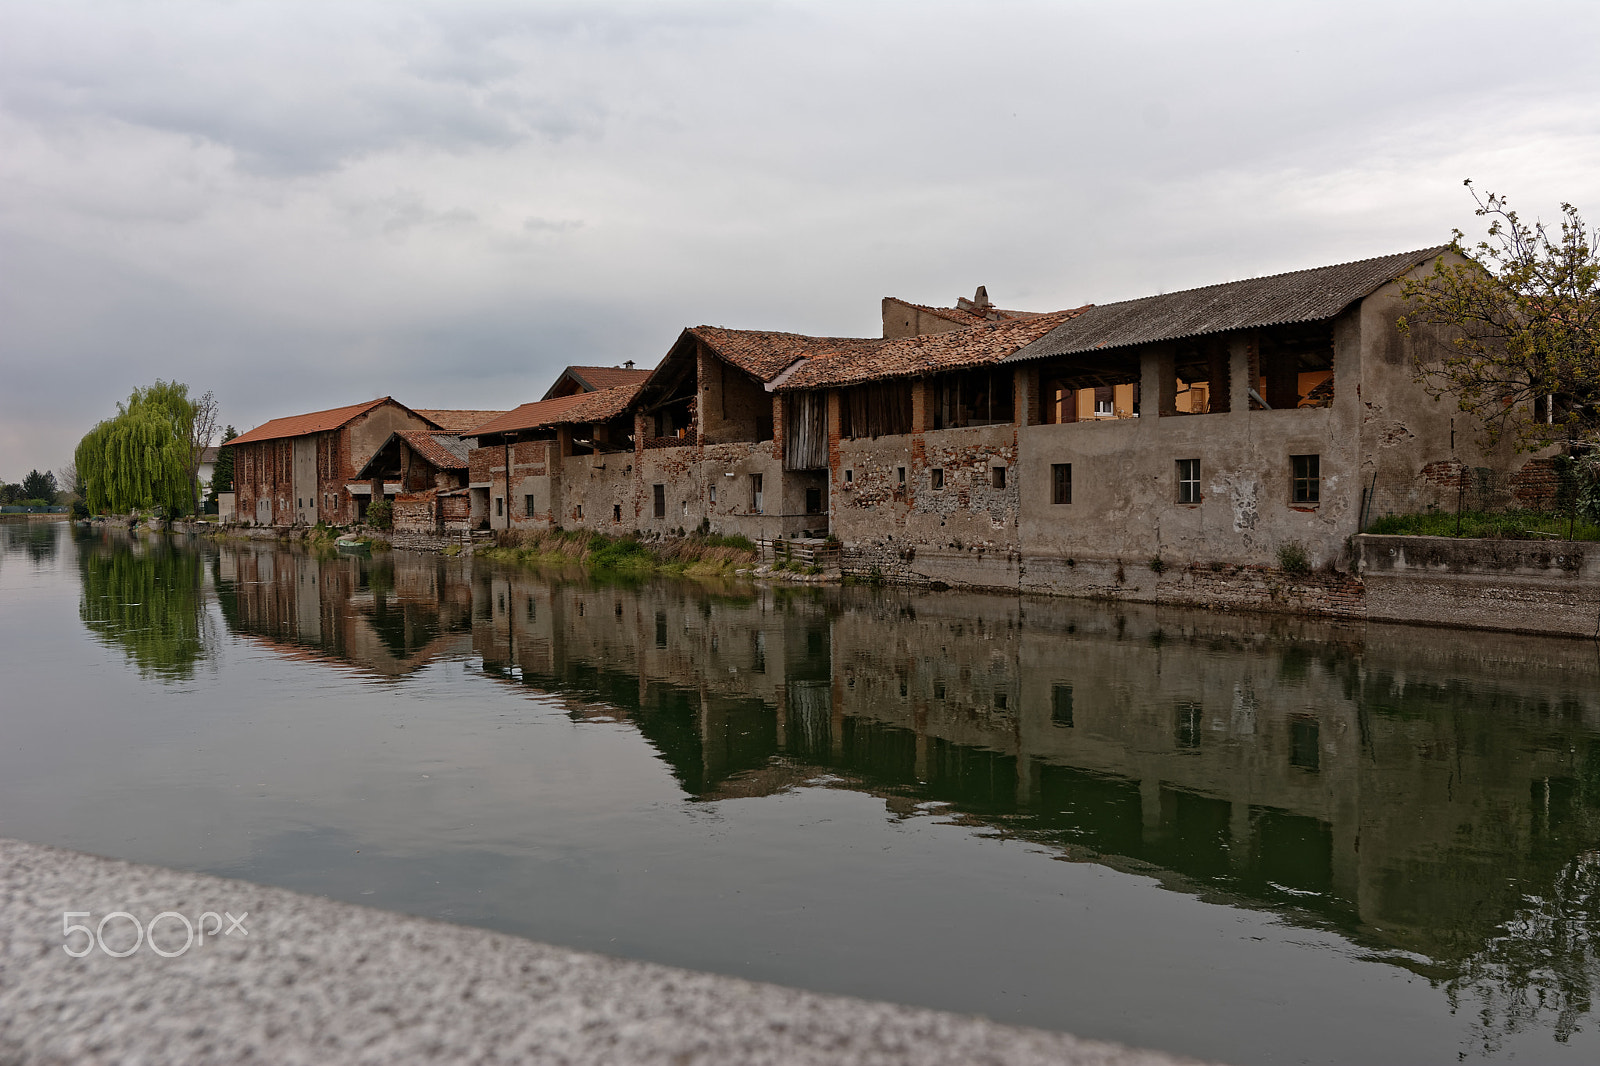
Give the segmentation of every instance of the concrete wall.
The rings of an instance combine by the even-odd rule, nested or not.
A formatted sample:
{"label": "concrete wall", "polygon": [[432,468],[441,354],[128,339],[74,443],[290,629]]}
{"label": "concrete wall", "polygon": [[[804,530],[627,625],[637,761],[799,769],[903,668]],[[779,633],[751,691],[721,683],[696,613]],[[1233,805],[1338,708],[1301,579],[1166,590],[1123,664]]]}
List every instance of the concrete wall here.
{"label": "concrete wall", "polygon": [[1600,545],[1583,542],[1470,540],[1430,537],[1393,537],[1366,535],[1355,537],[1359,572],[1367,590],[1367,617],[1377,620],[1589,637],[1600,635]]}

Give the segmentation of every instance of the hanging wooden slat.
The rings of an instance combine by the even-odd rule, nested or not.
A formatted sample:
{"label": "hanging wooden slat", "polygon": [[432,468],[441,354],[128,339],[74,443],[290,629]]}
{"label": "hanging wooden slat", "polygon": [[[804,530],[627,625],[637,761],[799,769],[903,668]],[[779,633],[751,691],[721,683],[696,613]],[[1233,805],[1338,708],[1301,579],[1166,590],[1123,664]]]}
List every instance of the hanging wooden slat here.
{"label": "hanging wooden slat", "polygon": [[826,393],[820,390],[788,394],[784,398],[784,469],[793,471],[826,469],[828,464],[828,451],[826,405]]}

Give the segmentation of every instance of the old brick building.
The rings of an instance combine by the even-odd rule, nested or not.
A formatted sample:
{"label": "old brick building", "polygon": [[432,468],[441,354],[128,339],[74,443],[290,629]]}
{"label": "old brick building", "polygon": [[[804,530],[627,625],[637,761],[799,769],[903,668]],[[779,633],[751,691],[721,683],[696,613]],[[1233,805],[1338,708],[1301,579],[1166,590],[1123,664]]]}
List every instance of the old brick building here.
{"label": "old brick building", "polygon": [[353,523],[363,514],[371,496],[371,482],[359,483],[357,474],[375,452],[395,431],[439,431],[442,426],[386,396],[360,404],[272,420],[230,441],[235,459],[236,514],[240,520],[255,524],[284,526],[322,522],[338,525]]}

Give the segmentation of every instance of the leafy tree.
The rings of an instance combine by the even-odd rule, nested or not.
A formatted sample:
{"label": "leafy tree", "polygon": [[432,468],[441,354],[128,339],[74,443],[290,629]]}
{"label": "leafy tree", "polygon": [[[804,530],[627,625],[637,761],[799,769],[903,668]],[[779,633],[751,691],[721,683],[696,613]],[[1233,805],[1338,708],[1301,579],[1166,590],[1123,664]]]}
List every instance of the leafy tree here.
{"label": "leafy tree", "polygon": [[195,505],[197,492],[192,436],[196,419],[196,402],[189,399],[187,385],[159,380],[147,389],[135,389],[127,402],[118,404],[118,414],[96,425],[79,443],[73,459],[85,483],[86,503],[91,513],[126,513],[145,508],[160,508],[170,515],[186,514]]}
{"label": "leafy tree", "polygon": [[234,459],[232,449],[226,444],[240,434],[229,424],[223,433],[222,442],[213,469],[211,488],[213,496],[234,491],[233,477]]}
{"label": "leafy tree", "polygon": [[1452,395],[1462,410],[1481,418],[1491,444],[1509,433],[1520,449],[1540,447],[1556,436],[1572,438],[1600,427],[1600,264],[1600,233],[1589,228],[1575,206],[1563,202],[1558,230],[1540,221],[1525,223],[1500,193],[1480,193],[1466,182],[1477,205],[1476,215],[1490,220],[1486,238],[1467,248],[1462,231],[1454,230],[1451,247],[1462,259],[1438,259],[1429,275],[1402,283],[1411,310],[1398,321],[1403,333],[1416,321],[1446,327],[1452,335],[1450,352],[1440,361],[1419,353],[1417,368],[1420,379],[1433,396]]}
{"label": "leafy tree", "polygon": [[32,500],[41,500],[52,506],[55,502],[55,498],[57,489],[54,475],[49,472],[42,473],[36,469],[32,469],[22,482],[22,491],[23,497]]}
{"label": "leafy tree", "polygon": [[193,511],[200,514],[202,489],[198,476],[205,449],[209,447],[215,434],[218,406],[212,391],[208,391],[192,402],[193,413],[189,426],[189,480],[193,488]]}
{"label": "leafy tree", "polygon": [[0,483],[0,505],[10,505],[23,498],[21,485],[16,483]]}

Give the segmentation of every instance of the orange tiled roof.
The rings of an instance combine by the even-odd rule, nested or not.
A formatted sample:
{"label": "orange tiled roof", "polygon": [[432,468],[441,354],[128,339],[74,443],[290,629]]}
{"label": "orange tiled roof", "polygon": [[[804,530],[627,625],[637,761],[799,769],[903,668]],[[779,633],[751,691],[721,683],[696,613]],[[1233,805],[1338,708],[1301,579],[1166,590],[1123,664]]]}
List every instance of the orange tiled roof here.
{"label": "orange tiled roof", "polygon": [[614,366],[573,366],[566,369],[596,391],[619,386],[641,384],[651,375],[651,370],[632,369]]}
{"label": "orange tiled roof", "polygon": [[[398,433],[418,456],[439,470],[456,470],[469,468],[464,447],[456,435],[427,431],[402,431]],[[462,454],[458,454],[449,445],[453,442],[460,447]]]}
{"label": "orange tiled roof", "polygon": [[871,350],[886,342],[873,338],[835,337],[815,337],[775,331],[739,330],[700,325],[689,330],[723,359],[763,381],[770,381],[780,373],[801,359],[829,359],[844,354]]}
{"label": "orange tiled roof", "polygon": [[1084,307],[1040,314],[1027,318],[987,322],[964,329],[889,340],[873,340],[851,350],[831,352],[802,364],[777,387],[782,390],[834,387],[890,378],[909,377],[996,363],[1088,309]]}
{"label": "orange tiled roof", "polygon": [[640,390],[640,382],[524,404],[474,429],[468,436],[478,436],[556,426],[606,421],[624,412]]}
{"label": "orange tiled roof", "polygon": [[380,405],[392,401],[390,397],[385,396],[359,404],[271,420],[229,441],[229,446],[268,440],[293,437],[340,428],[355,418]]}
{"label": "orange tiled roof", "polygon": [[433,422],[449,433],[462,434],[506,412],[502,410],[425,409],[414,409],[416,413]]}

